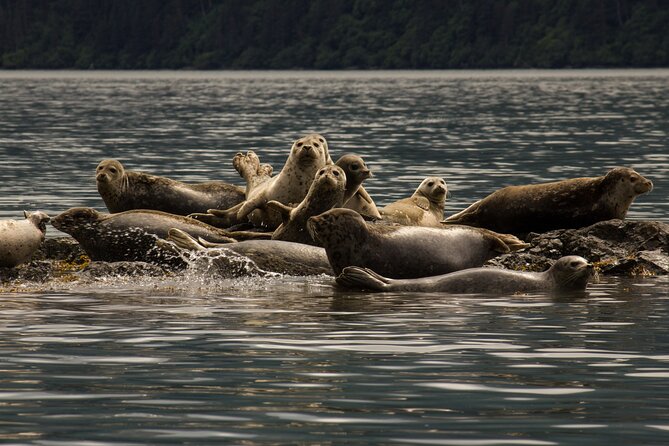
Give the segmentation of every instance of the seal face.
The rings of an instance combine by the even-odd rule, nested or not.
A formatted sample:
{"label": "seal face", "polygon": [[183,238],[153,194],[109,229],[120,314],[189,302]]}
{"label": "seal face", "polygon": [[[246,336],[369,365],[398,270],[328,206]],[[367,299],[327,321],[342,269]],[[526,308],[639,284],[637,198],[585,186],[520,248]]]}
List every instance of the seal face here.
{"label": "seal face", "polygon": [[439,177],[427,177],[421,183],[411,197],[399,200],[384,207],[381,211],[384,221],[392,222],[404,225],[408,225],[432,227],[440,227],[444,216],[445,203],[448,190],[445,180]]}
{"label": "seal face", "polygon": [[497,268],[472,268],[437,276],[414,279],[395,280],[384,277],[369,269],[357,267],[346,267],[337,278],[337,283],[347,287],[367,289],[377,291],[408,291],[456,293],[460,294],[481,293],[507,294],[538,291],[547,291],[562,293],[584,291],[593,273],[593,266],[580,256],[567,256],[559,259],[546,271],[542,273],[513,271]]}
{"label": "seal face", "polygon": [[245,196],[242,188],[230,184],[223,181],[213,181],[201,183],[189,184],[167,178],[139,172],[127,171],[119,161],[112,159],[100,161],[96,169],[96,180],[97,188],[111,214],[136,209],[146,209],[157,210],[178,215],[185,215],[198,212],[206,212],[207,209],[221,207],[227,208],[242,202]]}
{"label": "seal face", "polygon": [[491,258],[511,250],[514,242],[523,247],[527,246],[514,237],[509,238],[489,231],[471,227],[457,226],[442,228],[431,228],[407,226],[393,226],[366,223],[362,217],[354,211],[340,208],[331,210],[317,216],[309,218],[307,227],[315,241],[325,248],[331,265],[338,276],[345,266],[358,266],[372,269],[383,275],[394,278],[414,278],[446,273],[472,267],[480,266]]}
{"label": "seal face", "polygon": [[25,220],[4,220],[0,221],[0,267],[14,267],[29,261],[45,239],[46,225],[50,218],[46,213],[40,211],[32,212],[28,212],[24,211]]}
{"label": "seal face", "polygon": [[532,232],[544,232],[555,229],[564,229],[585,227],[600,221],[614,219],[624,219],[631,204],[637,196],[652,190],[652,182],[629,168],[619,167],[611,170],[604,176],[589,178],[579,178],[547,183],[519,186],[509,186],[499,190],[473,204],[464,210],[447,218],[445,223],[462,224],[486,228],[496,231],[523,235]]}
{"label": "seal face", "polygon": [[344,170],[346,177],[346,192],[344,198],[344,203],[342,207],[354,210],[364,216],[373,219],[380,219],[381,215],[378,210],[374,202],[362,185],[365,179],[374,176],[361,157],[353,154],[347,154],[339,158],[335,164]]}

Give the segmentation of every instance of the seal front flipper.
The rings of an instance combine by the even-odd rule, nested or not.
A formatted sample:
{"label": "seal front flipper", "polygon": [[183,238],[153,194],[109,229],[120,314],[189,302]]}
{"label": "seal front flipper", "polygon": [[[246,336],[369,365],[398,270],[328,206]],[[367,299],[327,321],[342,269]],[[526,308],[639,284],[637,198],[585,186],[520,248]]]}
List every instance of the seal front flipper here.
{"label": "seal front flipper", "polygon": [[411,198],[415,205],[424,210],[429,211],[430,207],[430,202],[427,197],[417,196],[416,196],[411,197]]}
{"label": "seal front flipper", "polygon": [[184,231],[175,228],[171,228],[168,232],[168,236],[167,241],[171,242],[179,248],[187,250],[198,251],[204,251],[207,249],[199,243],[196,239],[189,234]]}
{"label": "seal front flipper", "polygon": [[344,267],[341,274],[336,278],[336,282],[341,285],[351,288],[357,288],[368,289],[378,291],[384,291],[390,283],[390,280],[376,273],[371,269],[354,266]]}
{"label": "seal front flipper", "polygon": [[276,211],[281,215],[283,223],[286,224],[290,221],[290,216],[291,212],[294,208],[290,206],[285,205],[277,201],[272,200],[267,203],[267,207]]}
{"label": "seal front flipper", "polygon": [[241,220],[247,217],[251,212],[260,207],[264,207],[267,201],[265,197],[265,193],[255,197],[242,203],[242,204],[237,213],[237,219]]}

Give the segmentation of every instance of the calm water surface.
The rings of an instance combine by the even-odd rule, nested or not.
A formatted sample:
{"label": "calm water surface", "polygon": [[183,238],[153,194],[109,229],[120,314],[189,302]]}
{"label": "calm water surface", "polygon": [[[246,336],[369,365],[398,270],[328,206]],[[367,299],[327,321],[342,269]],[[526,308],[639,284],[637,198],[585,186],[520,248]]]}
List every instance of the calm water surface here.
{"label": "calm water surface", "polygon": [[[544,295],[482,296],[395,293],[369,294],[337,290],[329,277],[214,280],[206,271],[196,269],[166,278],[127,279],[110,277],[91,283],[20,284],[0,296],[0,441],[6,444],[63,445],[228,444],[597,445],[601,444],[660,445],[669,443],[669,279],[603,279],[581,297],[568,299]],[[447,215],[504,185],[601,175],[615,165],[631,166],[655,182],[655,189],[632,205],[630,218],[669,221],[669,156],[667,130],[669,119],[669,71],[662,71],[242,73],[190,72],[0,72],[0,218],[17,218],[23,210],[43,210],[54,215],[72,206],[105,208],[95,189],[94,168],[102,158],[117,157],[128,167],[189,181],[216,179],[241,182],[230,162],[235,152],[253,149],[278,172],[294,139],[314,130],[327,136],[334,159],[347,152],[361,153],[376,174],[365,185],[380,205],[411,194],[425,175],[443,175],[450,187]],[[50,227],[48,236],[62,235]]]}

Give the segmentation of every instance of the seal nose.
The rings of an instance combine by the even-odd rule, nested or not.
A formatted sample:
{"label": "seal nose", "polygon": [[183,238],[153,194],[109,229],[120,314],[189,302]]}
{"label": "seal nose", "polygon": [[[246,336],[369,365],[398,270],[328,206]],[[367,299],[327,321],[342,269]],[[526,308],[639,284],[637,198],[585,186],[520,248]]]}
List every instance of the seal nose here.
{"label": "seal nose", "polygon": [[107,174],[103,172],[96,175],[96,181],[108,181],[108,176],[106,175]]}

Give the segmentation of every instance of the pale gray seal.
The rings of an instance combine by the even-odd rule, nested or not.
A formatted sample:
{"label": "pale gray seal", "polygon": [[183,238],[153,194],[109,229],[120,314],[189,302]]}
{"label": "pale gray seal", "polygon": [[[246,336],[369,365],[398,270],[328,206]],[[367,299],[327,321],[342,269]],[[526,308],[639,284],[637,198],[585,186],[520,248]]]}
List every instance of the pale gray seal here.
{"label": "pale gray seal", "polygon": [[242,202],[245,198],[244,188],[221,181],[213,181],[201,183],[189,184],[164,177],[152,175],[145,173],[125,170],[123,165],[118,160],[108,159],[100,162],[96,170],[96,178],[97,188],[110,213],[115,213],[137,209],[151,209],[179,215],[186,215],[198,212],[204,212],[211,208],[228,208]]}
{"label": "pale gray seal", "polygon": [[369,269],[357,267],[346,267],[337,278],[337,283],[348,287],[379,291],[440,292],[458,294],[490,293],[501,294],[524,293],[540,291],[567,292],[584,291],[593,273],[593,266],[580,256],[567,256],[559,259],[546,271],[540,273],[515,271],[496,268],[472,268],[437,276],[412,279],[395,280],[384,277]]}
{"label": "pale gray seal", "polygon": [[484,262],[498,255],[529,246],[513,236],[498,234],[483,229],[461,226],[456,226],[441,228],[430,228],[411,226],[393,226],[368,223],[356,212],[348,209],[333,209],[318,216],[312,217],[308,220],[307,227],[315,241],[325,248],[334,271],[338,275],[345,266],[357,266],[370,268],[383,275],[394,278],[415,278],[447,273],[467,268],[482,266]]}
{"label": "pale gray seal", "polygon": [[343,207],[354,210],[363,216],[372,219],[381,219],[381,215],[378,210],[374,201],[362,185],[363,181],[373,176],[371,171],[360,156],[352,154],[347,154],[340,157],[335,164],[344,170],[346,177],[346,190]]}
{"label": "pale gray seal", "polygon": [[604,176],[591,178],[577,178],[554,182],[519,186],[508,186],[493,193],[446,219],[444,223],[461,224],[486,228],[494,231],[511,233],[521,235],[531,232],[544,232],[555,229],[565,229],[585,227],[600,221],[615,219],[624,219],[631,204],[638,195],[652,191],[653,183],[630,168],[619,167],[611,170]]}
{"label": "pale gray seal", "polygon": [[13,267],[29,261],[45,239],[46,225],[50,218],[46,213],[40,211],[32,212],[24,211],[25,220],[4,220],[0,221],[0,267]]}
{"label": "pale gray seal", "polygon": [[384,221],[406,225],[433,227],[442,227],[441,221],[444,219],[444,212],[446,197],[448,190],[446,183],[443,178],[437,177],[427,177],[421,183],[411,197],[402,199],[383,207],[380,211]]}

